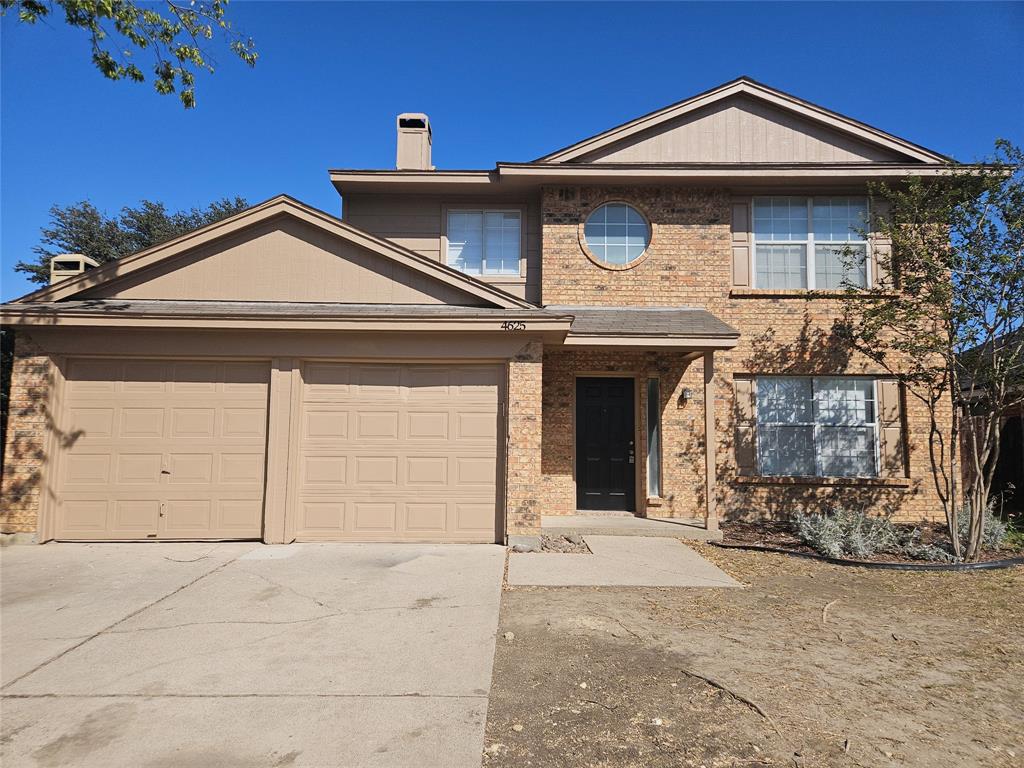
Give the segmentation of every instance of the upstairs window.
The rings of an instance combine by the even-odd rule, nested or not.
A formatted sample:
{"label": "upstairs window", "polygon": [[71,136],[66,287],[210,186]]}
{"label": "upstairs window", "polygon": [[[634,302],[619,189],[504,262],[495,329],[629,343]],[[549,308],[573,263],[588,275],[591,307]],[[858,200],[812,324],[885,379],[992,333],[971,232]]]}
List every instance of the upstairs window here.
{"label": "upstairs window", "polygon": [[495,210],[453,210],[448,212],[447,229],[447,264],[467,274],[476,275],[519,275],[521,252],[521,215],[520,211]]}
{"label": "upstairs window", "polygon": [[866,226],[868,209],[865,197],[767,197],[753,199],[754,233],[755,287],[769,289],[802,289],[835,290],[847,287],[868,287],[867,244],[860,230]]}
{"label": "upstairs window", "polygon": [[584,227],[584,236],[587,247],[600,263],[615,266],[625,266],[639,259],[646,251],[650,243],[650,234],[648,223],[637,209],[624,203],[613,202],[604,204],[595,209],[587,218]]}
{"label": "upstairs window", "polygon": [[844,377],[758,377],[756,382],[757,402],[757,429],[761,475],[833,477],[872,477],[877,475],[876,446],[877,442],[875,382],[871,379]]}

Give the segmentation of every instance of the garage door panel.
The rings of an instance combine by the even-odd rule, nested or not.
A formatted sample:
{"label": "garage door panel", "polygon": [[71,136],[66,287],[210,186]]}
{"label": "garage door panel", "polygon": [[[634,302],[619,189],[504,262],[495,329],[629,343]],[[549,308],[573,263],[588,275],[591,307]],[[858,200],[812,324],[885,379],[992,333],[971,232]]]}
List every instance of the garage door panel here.
{"label": "garage door panel", "polygon": [[56,538],[258,538],[262,530],[269,364],[247,361],[240,362],[93,359],[69,361],[61,428],[75,437],[63,447],[60,462]]}
{"label": "garage door panel", "polygon": [[263,500],[262,496],[252,499],[223,499],[218,502],[218,529],[227,532],[237,532],[241,535],[250,535],[250,531],[261,529],[263,510]]}
{"label": "garage door panel", "polygon": [[217,412],[215,408],[184,408],[180,407],[171,409],[171,423],[170,438],[211,438],[215,436],[216,416]]}
{"label": "garage door panel", "polygon": [[347,410],[329,410],[325,408],[317,408],[313,410],[309,410],[303,414],[303,428],[302,437],[308,440],[320,440],[333,441],[346,439],[348,435],[348,424],[349,414]]}
{"label": "garage door panel", "polygon": [[356,412],[355,417],[356,430],[353,437],[357,440],[399,439],[399,410],[366,410]]}
{"label": "garage door panel", "polygon": [[262,486],[264,462],[264,455],[257,453],[221,453],[219,457],[219,481],[224,484],[243,484],[250,487]]}
{"label": "garage door panel", "polygon": [[364,486],[372,486],[376,488],[380,486],[396,486],[398,482],[398,458],[394,456],[355,456],[354,463],[353,486],[357,487]]}
{"label": "garage door panel", "polygon": [[138,498],[136,499],[118,499],[113,504],[114,518],[112,522],[112,531],[115,533],[130,532],[144,535],[151,532],[155,534],[159,521],[161,503],[159,499],[149,498]]}
{"label": "garage door panel", "polygon": [[302,405],[296,498],[297,534],[300,538],[381,541],[407,540],[438,541],[494,541],[497,500],[498,406],[501,369],[497,366],[327,364],[307,363],[303,368]]}
{"label": "garage door panel", "polygon": [[351,505],[353,511],[351,532],[356,533],[370,532],[375,533],[390,533],[397,530],[397,502],[382,502],[354,501]]}
{"label": "garage door panel", "polygon": [[251,438],[264,440],[266,432],[266,410],[259,408],[223,408],[222,413],[222,437],[226,439],[240,438],[245,439]]}
{"label": "garage door panel", "polygon": [[447,486],[449,478],[448,466],[449,461],[447,456],[408,456],[405,460],[405,480],[407,485]]}
{"label": "garage door panel", "polygon": [[116,479],[116,485],[158,485],[162,477],[163,453],[148,454],[116,453],[117,468]]}
{"label": "garage door panel", "polygon": [[373,365],[357,366],[353,371],[356,385],[354,394],[362,401],[378,401],[397,400],[402,397],[403,371],[403,366]]}
{"label": "garage door panel", "polygon": [[485,411],[478,412],[470,411],[455,413],[455,435],[457,440],[463,441],[478,440],[493,446],[497,436],[497,419],[494,413]]}
{"label": "garage door panel", "polygon": [[331,491],[336,487],[346,485],[348,481],[347,475],[348,457],[336,455],[305,455],[300,460],[300,477],[308,493],[315,492],[318,486],[329,486]]}
{"label": "garage door panel", "polygon": [[212,452],[203,454],[169,454],[167,481],[169,485],[193,484],[210,485],[214,478],[214,468],[215,456]]}
{"label": "garage door panel", "polygon": [[113,430],[115,411],[113,408],[86,408],[71,408],[69,415],[69,434],[76,440],[87,438],[112,438]]}
{"label": "garage door panel", "polygon": [[165,410],[161,408],[152,408],[124,406],[121,410],[118,436],[123,439],[146,438],[162,438],[165,433]]}
{"label": "garage door panel", "polygon": [[67,484],[98,485],[108,485],[110,480],[112,458],[108,453],[96,454],[86,454],[82,453],[70,456],[64,464],[63,482]]}
{"label": "garage door panel", "polygon": [[437,411],[418,410],[405,413],[405,436],[410,440],[447,441],[450,433],[449,425],[451,420],[451,414],[447,411]]}
{"label": "garage door panel", "polygon": [[448,528],[447,504],[443,502],[410,502],[405,504],[406,514],[406,531],[412,533],[443,535]]}
{"label": "garage door panel", "polygon": [[110,503],[104,499],[87,499],[77,500],[73,499],[64,501],[64,525],[69,530],[85,532],[102,532],[108,529],[108,510]]}

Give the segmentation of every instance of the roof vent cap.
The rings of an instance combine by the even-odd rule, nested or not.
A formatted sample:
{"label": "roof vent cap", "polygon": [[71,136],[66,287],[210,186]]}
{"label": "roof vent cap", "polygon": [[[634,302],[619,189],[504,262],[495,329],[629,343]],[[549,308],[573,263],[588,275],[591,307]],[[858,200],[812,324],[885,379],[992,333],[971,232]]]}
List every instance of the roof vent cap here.
{"label": "roof vent cap", "polygon": [[61,254],[50,258],[50,284],[72,277],[80,275],[88,270],[99,266],[99,262],[95,259],[81,254]]}

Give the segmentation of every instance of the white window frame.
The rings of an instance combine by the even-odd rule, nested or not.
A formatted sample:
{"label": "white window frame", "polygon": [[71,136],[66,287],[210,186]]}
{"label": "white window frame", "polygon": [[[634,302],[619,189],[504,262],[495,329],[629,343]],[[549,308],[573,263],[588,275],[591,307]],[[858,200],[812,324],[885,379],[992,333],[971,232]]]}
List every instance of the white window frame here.
{"label": "white window frame", "polygon": [[[789,377],[768,375],[754,378],[754,422],[756,426],[757,444],[755,454],[758,475],[764,477],[784,477],[792,475],[768,475],[763,473],[760,448],[762,426],[811,427],[814,452],[815,474],[807,477],[818,479],[833,477],[840,477],[844,479],[870,479],[880,477],[881,460],[879,434],[879,420],[878,379],[870,377],[837,375],[803,376],[795,376]],[[855,427],[859,429],[870,428],[873,434],[873,448],[874,460],[873,473],[869,475],[845,476],[823,475],[819,447],[819,432],[824,425],[819,424],[814,415],[816,396],[815,382],[820,379],[836,379],[870,379],[872,386],[872,393],[875,420]],[[765,378],[780,378],[809,379],[811,383],[811,402],[812,422],[788,422],[782,425],[762,424],[759,413],[760,401],[758,394],[758,380]]]}
{"label": "white window frame", "polygon": [[526,211],[520,207],[482,208],[469,206],[461,206],[449,205],[444,208],[444,264],[461,272],[458,268],[452,265],[449,260],[449,247],[450,217],[452,213],[471,214],[480,214],[483,223],[488,213],[517,214],[519,218],[519,251],[517,263],[518,267],[516,272],[487,272],[486,267],[487,262],[486,245],[486,234],[481,244],[481,273],[462,272],[478,279],[515,279],[522,278],[525,245],[524,226]]}
{"label": "white window frame", "polygon": [[[751,244],[750,253],[750,275],[755,289],[764,290],[816,290],[815,238],[814,234],[813,211],[815,195],[761,195],[753,198],[749,215]],[[805,249],[807,280],[807,287],[803,289],[783,289],[757,285],[757,247],[759,243],[756,236],[754,221],[757,202],[784,198],[793,199],[806,198],[808,230],[806,240],[760,241],[760,245],[803,245]],[[865,290],[873,285],[871,236],[865,240]],[[865,195],[818,195],[819,198],[843,197],[865,199],[868,222],[871,221],[870,199]],[[819,240],[817,245],[846,245],[861,241],[841,241]]]}

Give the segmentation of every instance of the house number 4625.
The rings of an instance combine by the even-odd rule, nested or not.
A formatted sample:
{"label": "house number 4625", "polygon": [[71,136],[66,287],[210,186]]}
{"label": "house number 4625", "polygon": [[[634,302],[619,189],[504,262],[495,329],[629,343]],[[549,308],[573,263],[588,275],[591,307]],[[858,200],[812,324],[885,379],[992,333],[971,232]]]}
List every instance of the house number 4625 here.
{"label": "house number 4625", "polygon": [[501,323],[501,329],[507,331],[517,331],[526,330],[526,323],[522,321],[506,321]]}

